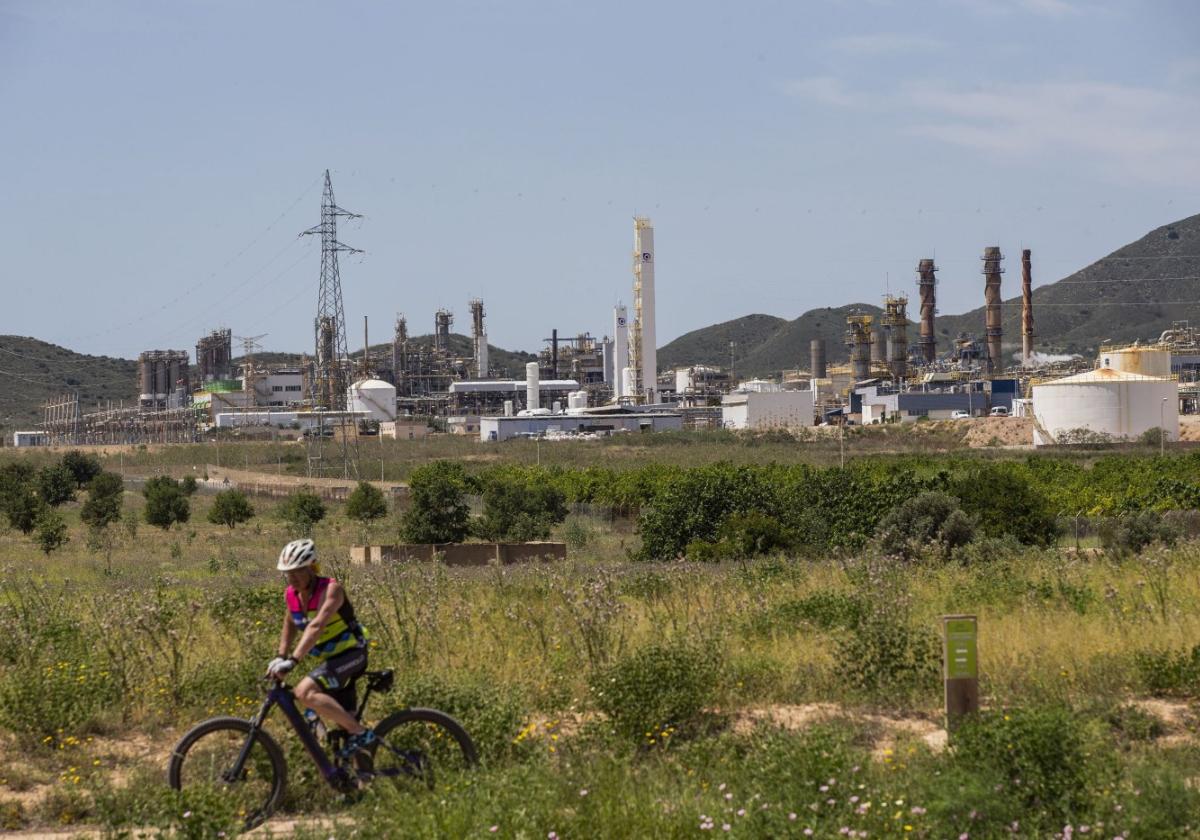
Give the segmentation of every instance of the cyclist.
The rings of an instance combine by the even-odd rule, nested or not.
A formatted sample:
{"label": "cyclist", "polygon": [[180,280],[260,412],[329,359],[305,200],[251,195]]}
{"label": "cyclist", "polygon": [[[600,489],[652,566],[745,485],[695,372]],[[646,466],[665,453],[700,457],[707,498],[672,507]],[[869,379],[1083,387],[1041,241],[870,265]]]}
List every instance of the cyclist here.
{"label": "cyclist", "polygon": [[[279,644],[279,655],[268,664],[267,673],[278,679],[285,677],[305,655],[317,658],[318,663],[295,687],[295,698],[319,716],[343,728],[350,734],[340,755],[347,757],[376,741],[373,730],[364,728],[351,711],[355,705],[354,680],[367,669],[367,630],[356,620],[354,610],[340,583],[333,578],[321,576],[312,539],[290,541],[280,552],[277,569],[285,573],[288,585],[286,592],[287,607]],[[298,630],[300,638],[292,645]]]}

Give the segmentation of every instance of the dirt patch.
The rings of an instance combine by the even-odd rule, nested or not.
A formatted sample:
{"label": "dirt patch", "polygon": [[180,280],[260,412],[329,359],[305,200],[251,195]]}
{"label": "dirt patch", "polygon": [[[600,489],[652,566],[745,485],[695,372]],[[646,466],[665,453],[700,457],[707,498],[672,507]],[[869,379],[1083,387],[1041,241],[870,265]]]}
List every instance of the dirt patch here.
{"label": "dirt patch", "polygon": [[876,760],[885,761],[891,755],[898,741],[920,739],[934,752],[941,752],[947,744],[947,732],[937,723],[921,716],[901,717],[859,712],[850,713],[840,706],[829,702],[795,705],[784,704],[743,709],[733,716],[732,729],[739,734],[748,734],[759,726],[772,726],[790,731],[801,730],[820,723],[838,719],[851,718],[857,726],[866,726],[876,733],[872,753]]}
{"label": "dirt patch", "polygon": [[1032,418],[1024,417],[986,417],[971,420],[955,421],[967,426],[964,442],[972,448],[1032,446],[1034,426]]}
{"label": "dirt patch", "polygon": [[1197,737],[1198,718],[1196,709],[1188,702],[1168,700],[1157,698],[1144,698],[1131,701],[1131,705],[1156,718],[1162,723],[1166,731],[1156,742],[1162,746],[1176,746],[1194,744],[1200,741]]}
{"label": "dirt patch", "polygon": [[1189,442],[1200,442],[1200,415],[1181,415],[1179,418],[1179,440]]}

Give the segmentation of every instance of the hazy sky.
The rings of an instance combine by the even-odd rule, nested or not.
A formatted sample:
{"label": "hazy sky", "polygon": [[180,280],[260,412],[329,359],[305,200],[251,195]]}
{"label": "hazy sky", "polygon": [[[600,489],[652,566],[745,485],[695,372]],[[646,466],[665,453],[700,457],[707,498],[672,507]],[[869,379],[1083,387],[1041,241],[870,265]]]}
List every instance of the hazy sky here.
{"label": "hazy sky", "polygon": [[375,342],[389,337],[396,311],[406,312],[413,333],[430,332],[436,307],[452,308],[458,332],[469,332],[468,298],[484,298],[492,344],[534,350],[550,331],[608,333],[613,302],[631,298],[632,215],[647,214],[655,221],[660,344],[696,327],[758,311],[793,318],[812,307],[878,301],[888,287],[914,295],[917,259],[934,255],[940,267],[939,310],[956,313],[982,303],[979,253],[997,244],[1010,256],[1006,296],[1017,291],[1018,248],[1033,248],[1035,283],[1051,282],[1159,225],[1200,211],[1200,5],[1193,0],[939,0],[767,2],[296,2],[75,2],[0,0],[0,102],[2,333],[31,335],[89,353],[131,356],[146,348],[192,348],[199,334],[221,325],[242,336],[267,333],[266,348],[310,352],[319,273],[318,242],[296,235],[319,221],[320,175],[331,168],[338,203],[366,217],[343,227],[340,238],[367,253],[341,262],[350,345],[361,344],[361,316],[369,313]]}

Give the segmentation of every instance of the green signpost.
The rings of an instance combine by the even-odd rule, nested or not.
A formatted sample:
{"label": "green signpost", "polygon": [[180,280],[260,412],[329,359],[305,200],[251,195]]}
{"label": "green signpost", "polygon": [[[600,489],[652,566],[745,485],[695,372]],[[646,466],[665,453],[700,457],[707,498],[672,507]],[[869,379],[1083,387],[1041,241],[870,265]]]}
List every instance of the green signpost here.
{"label": "green signpost", "polygon": [[979,711],[977,632],[977,618],[973,615],[948,615],[943,617],[945,705],[947,728],[953,728],[965,715]]}

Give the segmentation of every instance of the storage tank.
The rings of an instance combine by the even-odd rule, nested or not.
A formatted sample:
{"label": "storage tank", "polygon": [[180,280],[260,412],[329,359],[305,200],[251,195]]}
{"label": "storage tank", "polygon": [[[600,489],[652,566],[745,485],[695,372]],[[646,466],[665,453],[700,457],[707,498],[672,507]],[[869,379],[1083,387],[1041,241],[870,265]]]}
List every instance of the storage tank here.
{"label": "storage tank", "polygon": [[1178,440],[1178,384],[1170,378],[1145,376],[1107,368],[1100,369],[1033,386],[1033,411],[1035,419],[1034,441],[1036,445],[1070,442],[1077,429],[1115,439],[1136,439],[1149,429],[1164,428],[1168,439]]}
{"label": "storage tank", "polygon": [[827,374],[826,346],[824,339],[818,338],[810,340],[810,365],[812,378],[817,379],[821,379],[826,378]]}
{"label": "storage tank", "polygon": [[365,379],[354,383],[347,389],[347,407],[350,412],[360,412],[368,419],[379,421],[394,421],[396,417],[396,387],[380,379]]}
{"label": "storage tank", "polygon": [[869,325],[870,341],[870,363],[886,364],[888,359],[887,350],[887,332],[880,320],[876,320]]}
{"label": "storage tank", "polygon": [[158,401],[165,401],[170,392],[169,369],[168,361],[163,358],[159,358],[154,361],[155,385],[155,399]]}
{"label": "storage tank", "polygon": [[529,362],[526,366],[526,410],[536,409],[540,407],[540,375],[539,364],[536,362]]}
{"label": "storage tank", "polygon": [[1102,351],[1099,358],[1100,367],[1146,376],[1167,378],[1171,375],[1171,355],[1168,349],[1160,347],[1129,346]]}
{"label": "storage tank", "polygon": [[568,392],[568,410],[580,410],[587,409],[588,405],[588,395],[586,391],[582,390]]}
{"label": "storage tank", "polygon": [[139,398],[142,403],[152,402],[154,398],[154,363],[146,352],[139,355]]}

